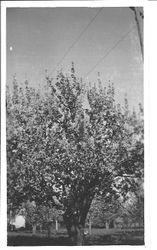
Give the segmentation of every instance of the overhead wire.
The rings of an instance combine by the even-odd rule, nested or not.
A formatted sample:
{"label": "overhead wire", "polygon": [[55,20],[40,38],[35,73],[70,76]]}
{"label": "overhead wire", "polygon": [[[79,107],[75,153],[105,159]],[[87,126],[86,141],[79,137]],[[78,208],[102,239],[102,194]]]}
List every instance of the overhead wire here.
{"label": "overhead wire", "polygon": [[85,74],[83,78],[87,77],[103,60],[118,46],[132,31],[135,27],[137,25],[135,25],[121,37],[111,48],[109,48],[102,58],[100,58],[94,66]]}
{"label": "overhead wire", "polygon": [[80,39],[82,36],[86,31],[89,27],[94,21],[99,14],[103,8],[100,8],[97,12],[96,14],[90,21],[87,25],[81,32],[79,35],[74,41],[71,45],[66,51],[55,67],[51,72],[50,75],[51,75],[55,72],[58,67],[62,62],[68,54],[70,51],[76,44]]}

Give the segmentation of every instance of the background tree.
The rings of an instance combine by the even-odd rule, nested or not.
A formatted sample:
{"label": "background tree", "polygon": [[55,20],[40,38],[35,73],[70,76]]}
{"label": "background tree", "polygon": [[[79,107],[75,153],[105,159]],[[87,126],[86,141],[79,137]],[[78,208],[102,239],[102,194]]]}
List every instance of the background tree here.
{"label": "background tree", "polygon": [[25,214],[27,223],[31,225],[32,227],[32,232],[34,236],[36,233],[36,228],[39,221],[39,218],[38,209],[34,201],[30,202],[32,201],[28,200],[27,201],[25,204],[25,210],[26,210]]}
{"label": "background tree", "polygon": [[[124,210],[122,200],[117,197],[112,197],[112,201],[109,199],[108,201],[106,196],[105,199],[102,195],[98,195],[93,199],[88,215],[88,219],[91,223],[91,226],[96,227],[104,227],[108,230],[112,223],[112,227],[114,228],[114,224],[115,218],[122,216]],[[108,196],[109,198],[109,195]]]}

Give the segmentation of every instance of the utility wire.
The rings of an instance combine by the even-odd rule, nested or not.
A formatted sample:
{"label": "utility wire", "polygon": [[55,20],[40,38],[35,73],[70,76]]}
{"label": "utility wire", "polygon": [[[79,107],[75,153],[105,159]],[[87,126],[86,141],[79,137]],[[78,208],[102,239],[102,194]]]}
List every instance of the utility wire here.
{"label": "utility wire", "polygon": [[137,25],[135,25],[126,33],[116,42],[114,46],[107,50],[107,51],[102,58],[101,57],[99,61],[98,59],[98,62],[91,68],[92,69],[88,71],[83,78],[87,77],[97,66],[99,64],[114,50],[120,43],[121,42],[130,34],[135,27]]}
{"label": "utility wire", "polygon": [[76,39],[67,50],[64,54],[60,61],[58,62],[56,66],[52,71],[50,74],[51,75],[52,75],[64,59],[68,54],[70,51],[80,39],[82,36],[86,31],[89,27],[94,21],[99,14],[103,8],[100,8],[97,12],[96,14],[87,25],[82,31]]}

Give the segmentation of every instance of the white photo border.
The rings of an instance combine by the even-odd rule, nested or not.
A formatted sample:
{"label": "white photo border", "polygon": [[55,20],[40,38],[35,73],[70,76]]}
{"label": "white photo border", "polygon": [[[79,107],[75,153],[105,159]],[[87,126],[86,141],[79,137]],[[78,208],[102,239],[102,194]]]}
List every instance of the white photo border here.
{"label": "white photo border", "polygon": [[[152,8],[150,5],[149,1],[133,0],[109,0],[105,1],[7,1],[1,2],[1,63],[1,103],[1,199],[0,216],[1,214],[0,223],[0,246],[7,247],[7,202],[6,195],[7,197],[6,156],[6,110],[5,106],[6,80],[6,8],[10,7],[42,7],[107,7],[119,7],[140,6],[144,7],[144,73],[144,99],[145,133],[145,245],[143,246],[99,246],[101,248],[104,247],[107,249],[125,249],[125,250],[134,248],[139,250],[145,248],[150,249],[150,199],[149,201],[150,193],[150,178],[152,178],[150,171],[150,165],[153,165],[150,163],[150,130],[149,132],[150,124],[150,112],[150,105],[151,93],[149,84],[152,78],[149,79],[148,67],[151,72],[149,65],[150,59],[148,49],[146,48],[150,47],[150,43],[148,37],[150,25],[149,21]],[[151,6],[154,5],[154,11],[155,9],[155,2],[151,2]],[[98,246],[90,246],[90,248],[96,249]],[[18,247],[18,249],[23,249],[23,247]],[[44,249],[46,247],[40,247],[40,249]],[[153,138],[153,133],[151,135]],[[46,248],[53,247],[51,246]],[[154,106],[155,104],[151,104]]]}

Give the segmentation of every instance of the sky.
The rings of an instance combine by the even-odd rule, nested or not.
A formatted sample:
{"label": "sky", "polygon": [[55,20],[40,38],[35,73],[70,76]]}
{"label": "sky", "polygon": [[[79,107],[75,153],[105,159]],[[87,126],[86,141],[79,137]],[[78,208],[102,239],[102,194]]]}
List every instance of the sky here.
{"label": "sky", "polygon": [[[139,101],[143,104],[143,63],[137,29],[133,11],[126,7],[104,7],[98,14],[99,8],[64,7],[62,8],[59,7],[55,8],[7,8],[7,84],[11,86],[14,74],[19,82],[24,82],[27,78],[33,86],[45,85],[45,70],[47,70],[48,74],[53,77],[56,75],[57,71],[61,69],[66,72],[70,71],[72,60],[75,65],[75,70],[78,77],[83,77],[83,81],[88,82],[96,82],[98,77],[98,72],[100,72],[100,77],[103,85],[107,85],[109,81],[114,83],[116,91],[116,101],[123,103],[126,92],[130,107],[137,109]],[[61,62],[61,60],[68,49],[70,50]],[[84,29],[86,31],[77,39]],[[75,45],[70,49],[70,48],[75,41]],[[93,22],[91,20],[97,15]],[[86,28],[90,21],[91,24]],[[95,68],[93,67],[100,62]]]}

